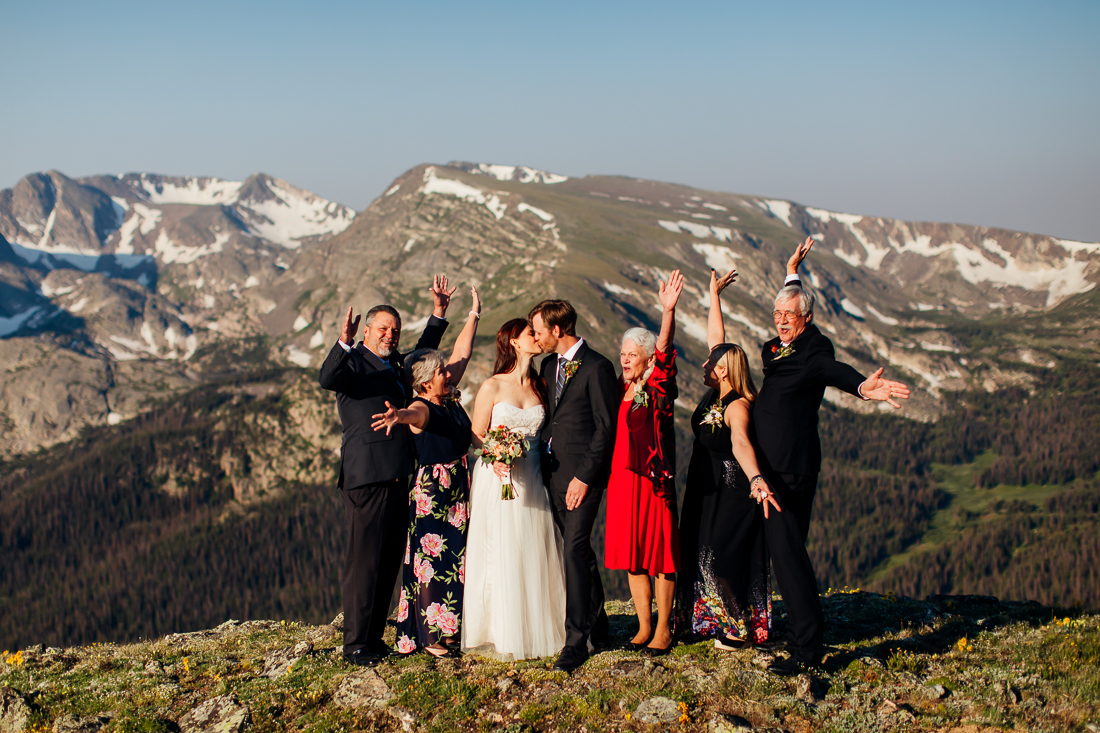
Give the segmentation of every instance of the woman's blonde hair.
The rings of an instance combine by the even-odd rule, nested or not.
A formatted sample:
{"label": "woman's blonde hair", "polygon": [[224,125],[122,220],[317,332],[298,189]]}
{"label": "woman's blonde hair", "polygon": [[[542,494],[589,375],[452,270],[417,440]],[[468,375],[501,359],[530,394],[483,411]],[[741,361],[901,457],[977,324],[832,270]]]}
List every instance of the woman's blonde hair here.
{"label": "woman's blonde hair", "polygon": [[709,360],[713,368],[721,365],[725,367],[727,371],[724,381],[741,397],[753,402],[757,396],[757,391],[749,367],[746,354],[741,347],[736,344],[727,343],[716,346],[712,351]]}

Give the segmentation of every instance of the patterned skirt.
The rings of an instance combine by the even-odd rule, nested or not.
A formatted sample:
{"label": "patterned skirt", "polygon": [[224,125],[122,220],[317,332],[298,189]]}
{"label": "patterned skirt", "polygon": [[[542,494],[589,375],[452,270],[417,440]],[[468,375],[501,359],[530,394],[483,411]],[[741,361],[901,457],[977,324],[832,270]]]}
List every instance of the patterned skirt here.
{"label": "patterned skirt", "polygon": [[450,463],[421,466],[410,489],[409,524],[397,618],[397,652],[407,653],[436,643],[445,638],[459,639],[465,575],[465,555],[469,505],[469,474],[466,456]]}

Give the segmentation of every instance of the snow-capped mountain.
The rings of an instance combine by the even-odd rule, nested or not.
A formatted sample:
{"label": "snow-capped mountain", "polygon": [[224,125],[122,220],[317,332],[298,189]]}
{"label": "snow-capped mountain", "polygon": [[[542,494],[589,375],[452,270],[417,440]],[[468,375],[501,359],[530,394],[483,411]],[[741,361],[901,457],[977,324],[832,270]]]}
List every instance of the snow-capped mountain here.
{"label": "snow-capped mountain", "polygon": [[[1100,245],[982,227],[903,221],[832,212],[787,201],[611,176],[569,177],[521,166],[457,162],[411,168],[360,214],[262,173],[243,181],[136,174],[70,179],[59,173],[34,174],[0,194],[0,340],[0,424],[12,426],[0,441],[0,453],[17,452],[71,437],[81,426],[126,419],[148,399],[217,375],[283,363],[315,368],[330,349],[348,305],[360,312],[379,302],[391,302],[406,315],[405,330],[411,340],[430,310],[425,289],[434,272],[450,274],[464,300],[467,285],[477,285],[486,305],[483,335],[545,296],[565,297],[576,303],[587,338],[606,353],[615,353],[622,330],[633,325],[657,327],[656,282],[674,268],[683,269],[688,283],[678,311],[677,345],[687,366],[706,357],[706,286],[710,268],[740,271],[738,282],[725,297],[727,339],[744,344],[757,369],[760,344],[772,336],[771,300],[782,282],[784,262],[797,242],[811,234],[818,241],[803,271],[820,298],[814,320],[834,341],[841,356],[866,371],[881,365],[917,388],[906,414],[934,418],[942,391],[1028,380],[1013,364],[1050,364],[1067,345],[1050,328],[1021,336],[1017,324],[1056,310],[1068,299],[1088,297],[1100,278]],[[1000,317],[995,345],[967,343],[964,325]],[[487,376],[493,354],[477,352],[467,373],[470,386]],[[682,398],[690,403],[700,386],[685,379]]]}

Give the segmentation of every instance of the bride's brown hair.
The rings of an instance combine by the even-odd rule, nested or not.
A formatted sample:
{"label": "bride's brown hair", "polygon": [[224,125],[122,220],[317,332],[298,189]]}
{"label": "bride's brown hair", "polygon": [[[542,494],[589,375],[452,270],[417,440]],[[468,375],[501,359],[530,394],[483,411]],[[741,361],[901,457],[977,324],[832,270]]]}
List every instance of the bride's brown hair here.
{"label": "bride's brown hair", "polygon": [[[496,339],[496,359],[493,369],[492,375],[508,373],[514,369],[518,361],[516,350],[512,345],[511,341],[518,338],[529,326],[529,322],[522,318],[515,318],[504,323],[498,331]],[[546,382],[535,369],[533,359],[529,367],[529,378],[544,407],[547,407],[547,396]]]}

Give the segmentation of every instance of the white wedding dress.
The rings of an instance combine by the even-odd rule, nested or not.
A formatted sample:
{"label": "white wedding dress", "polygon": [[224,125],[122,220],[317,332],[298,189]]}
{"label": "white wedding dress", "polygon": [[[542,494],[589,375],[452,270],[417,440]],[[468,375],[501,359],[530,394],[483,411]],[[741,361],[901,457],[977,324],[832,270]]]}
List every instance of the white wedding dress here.
{"label": "white wedding dress", "polygon": [[505,660],[538,658],[557,654],[565,644],[565,590],[562,540],[553,522],[550,500],[541,475],[539,431],[545,415],[543,406],[522,409],[501,401],[492,407],[490,426],[504,425],[529,435],[530,447],[525,457],[513,464],[511,477],[516,499],[501,500],[501,481],[490,467],[478,460],[474,468],[470,493],[470,514],[466,549],[462,641],[463,651]]}

